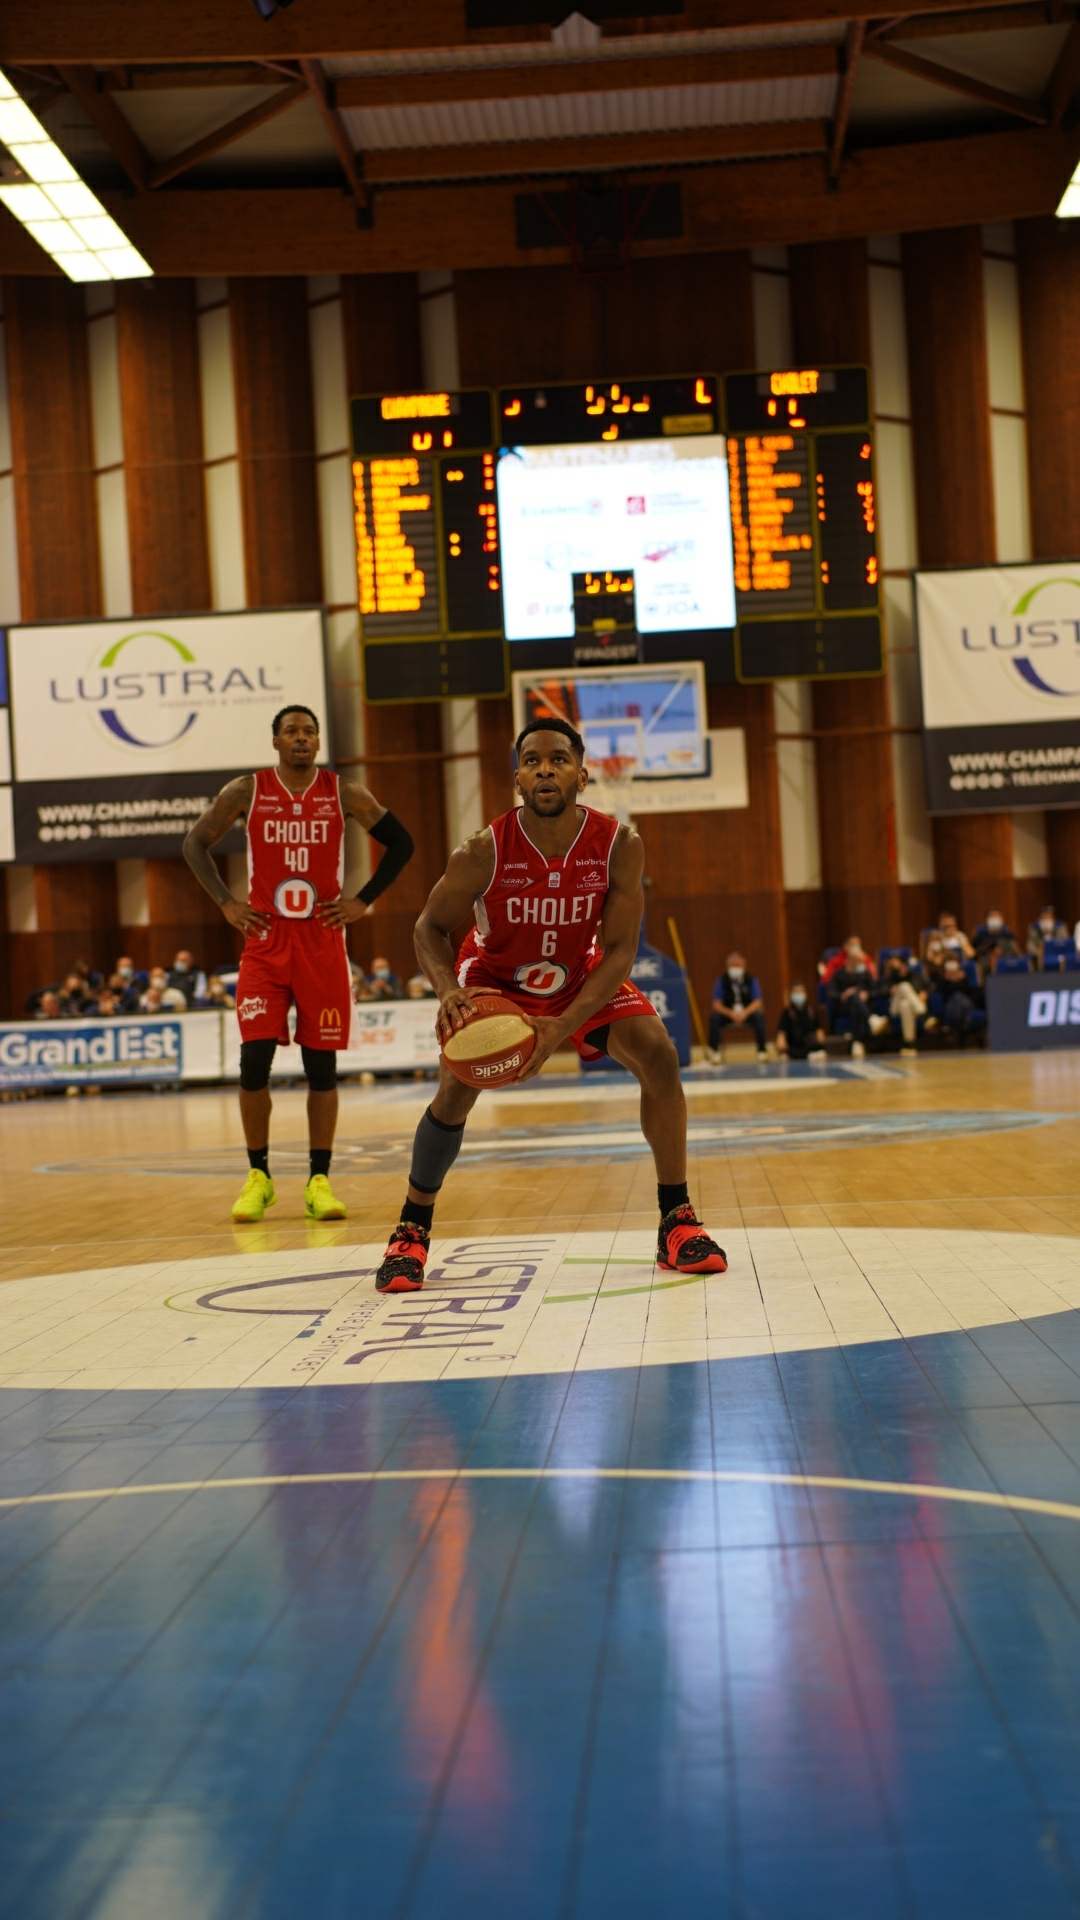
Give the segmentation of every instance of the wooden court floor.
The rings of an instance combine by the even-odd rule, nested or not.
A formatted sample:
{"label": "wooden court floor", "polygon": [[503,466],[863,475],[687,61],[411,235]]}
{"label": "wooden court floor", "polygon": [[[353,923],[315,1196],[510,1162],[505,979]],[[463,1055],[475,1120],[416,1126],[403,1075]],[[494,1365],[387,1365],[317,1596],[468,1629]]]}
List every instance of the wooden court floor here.
{"label": "wooden court floor", "polygon": [[410,1137],[431,1085],[346,1086],[333,1182],[351,1211],[343,1224],[306,1227],[303,1093],[274,1095],[275,1208],[258,1228],[234,1229],[228,1211],[244,1172],[232,1093],[209,1090],[0,1104],[0,1914],[7,1920],[345,1920],[601,1920],[682,1912],[755,1920],[953,1920],[1080,1915],[1080,1059],[976,1054],[786,1074],[739,1067],[688,1075],[692,1198],[730,1253],[728,1275],[688,1280],[655,1269],[655,1188],[625,1083],[555,1077],[481,1101],[440,1206],[428,1288],[403,1300],[376,1296],[372,1276],[403,1191]]}

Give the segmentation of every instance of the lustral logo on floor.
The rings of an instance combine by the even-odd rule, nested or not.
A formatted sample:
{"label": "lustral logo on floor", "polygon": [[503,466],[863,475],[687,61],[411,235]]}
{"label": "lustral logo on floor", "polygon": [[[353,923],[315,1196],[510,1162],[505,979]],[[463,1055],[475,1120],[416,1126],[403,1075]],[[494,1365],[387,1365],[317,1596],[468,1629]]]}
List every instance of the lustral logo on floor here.
{"label": "lustral logo on floor", "polygon": [[29,1024],[24,1027],[5,1027],[0,1034],[0,1086],[61,1085],[113,1082],[178,1080],[182,1070],[182,1029],[178,1022],[141,1019],[136,1022],[99,1022],[83,1026]]}

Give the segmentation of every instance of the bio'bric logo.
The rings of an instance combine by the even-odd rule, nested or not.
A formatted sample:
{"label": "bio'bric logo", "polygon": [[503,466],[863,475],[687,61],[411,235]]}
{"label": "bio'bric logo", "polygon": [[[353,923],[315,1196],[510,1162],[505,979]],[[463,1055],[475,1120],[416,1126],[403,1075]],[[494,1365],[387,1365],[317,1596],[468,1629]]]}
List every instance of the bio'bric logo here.
{"label": "bio'bric logo", "polygon": [[[1001,619],[982,630],[962,627],[962,643],[966,651],[994,654],[1014,688],[1017,678],[1041,700],[1074,699],[1080,698],[1080,598],[1074,603],[1076,612],[1069,614],[1061,610],[1028,619],[1038,598],[1054,589],[1068,589],[1080,596],[1080,579],[1068,576],[1056,576],[1038,581],[1022,593]],[[1074,678],[1075,685],[1060,685],[1060,681]],[[1058,609],[1063,597],[1067,606],[1069,595],[1058,597]]]}

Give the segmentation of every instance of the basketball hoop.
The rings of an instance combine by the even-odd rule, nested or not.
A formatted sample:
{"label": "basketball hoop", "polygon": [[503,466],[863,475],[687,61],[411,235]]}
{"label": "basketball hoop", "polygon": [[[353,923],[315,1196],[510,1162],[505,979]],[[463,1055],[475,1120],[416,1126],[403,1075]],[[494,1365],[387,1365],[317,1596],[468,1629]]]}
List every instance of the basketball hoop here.
{"label": "basketball hoop", "polygon": [[637,764],[636,756],[624,755],[612,755],[600,759],[596,764],[599,779],[598,783],[602,789],[602,810],[611,814],[622,824],[631,825],[631,798],[633,777]]}

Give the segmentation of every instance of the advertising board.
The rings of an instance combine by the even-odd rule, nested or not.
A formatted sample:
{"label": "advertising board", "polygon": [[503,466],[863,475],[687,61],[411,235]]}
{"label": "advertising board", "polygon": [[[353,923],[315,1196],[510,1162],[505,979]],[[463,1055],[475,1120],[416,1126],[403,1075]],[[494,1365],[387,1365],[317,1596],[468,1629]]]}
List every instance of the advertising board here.
{"label": "advertising board", "polygon": [[1080,803],[1080,561],[916,573],[915,580],[928,808],[933,813],[1041,808]]}

